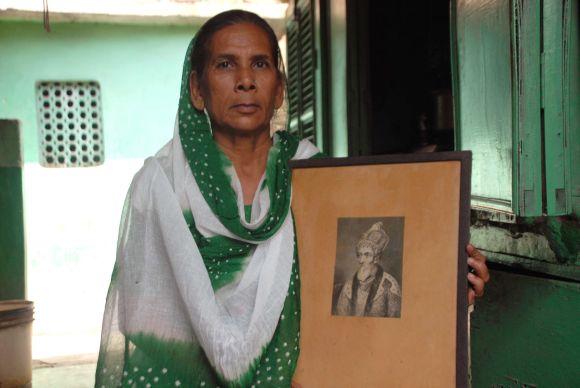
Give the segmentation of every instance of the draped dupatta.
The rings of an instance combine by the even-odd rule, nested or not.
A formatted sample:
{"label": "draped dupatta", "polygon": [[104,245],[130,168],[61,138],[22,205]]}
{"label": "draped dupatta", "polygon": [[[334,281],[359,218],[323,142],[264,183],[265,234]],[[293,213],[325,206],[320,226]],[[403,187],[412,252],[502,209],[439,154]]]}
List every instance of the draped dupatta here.
{"label": "draped dupatta", "polygon": [[194,39],[186,52],[174,138],[152,158],[147,159],[130,186],[122,216],[116,261],[107,298],[95,386],[138,387],[164,386],[211,387],[289,386],[298,358],[300,309],[298,262],[292,216],[290,210],[291,190],[290,173],[287,164],[290,159],[311,157],[319,151],[307,141],[299,141],[285,131],[276,133],[268,157],[266,170],[254,199],[250,220],[246,221],[240,182],[231,163],[214,143],[207,115],[191,106],[188,82],[192,66],[190,60]]}

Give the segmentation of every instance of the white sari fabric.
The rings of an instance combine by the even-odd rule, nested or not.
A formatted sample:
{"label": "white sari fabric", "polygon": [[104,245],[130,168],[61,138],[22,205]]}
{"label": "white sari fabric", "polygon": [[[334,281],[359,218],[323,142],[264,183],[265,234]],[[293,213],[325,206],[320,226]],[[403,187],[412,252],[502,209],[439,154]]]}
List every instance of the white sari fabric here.
{"label": "white sari fabric", "polygon": [[[116,263],[106,304],[96,386],[138,386],[157,383],[198,386],[224,385],[245,386],[259,381],[265,385],[282,386],[289,384],[298,350],[298,330],[294,330],[293,338],[287,338],[274,350],[271,367],[269,357],[264,357],[280,322],[285,318],[282,311],[291,292],[296,297],[298,273],[295,261],[295,240],[292,217],[289,211],[275,234],[263,241],[253,241],[238,236],[225,227],[206,202],[186,160],[178,131],[178,122],[174,138],[153,157],[148,159],[131,184],[122,217]],[[196,228],[205,239],[220,236],[252,246],[239,269],[233,273],[210,273],[185,217],[190,211]],[[270,197],[266,184],[256,193],[252,206],[252,215],[249,221],[245,219],[241,185],[232,167],[226,169],[237,198],[240,223],[249,229],[256,229],[269,217]],[[294,159],[310,158],[319,152],[310,142],[300,141]],[[211,283],[222,276],[229,278],[218,290]],[[297,317],[300,311],[289,311]]]}

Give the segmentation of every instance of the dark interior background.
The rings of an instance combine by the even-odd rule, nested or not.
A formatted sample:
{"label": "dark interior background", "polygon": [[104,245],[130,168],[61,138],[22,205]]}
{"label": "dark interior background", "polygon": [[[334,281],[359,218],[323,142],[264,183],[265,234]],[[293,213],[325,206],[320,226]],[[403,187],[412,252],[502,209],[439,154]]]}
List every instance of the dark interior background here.
{"label": "dark interior background", "polygon": [[375,154],[407,153],[422,151],[429,143],[437,146],[426,147],[433,151],[453,150],[453,115],[452,111],[449,0],[429,0],[407,2],[399,1],[392,2],[373,0],[368,2],[367,8],[359,5],[357,38],[349,44],[358,44],[359,57],[365,58],[364,51],[368,49],[366,59],[358,61],[358,88],[366,84],[368,91],[364,97],[367,104],[360,104],[360,115],[366,115],[366,122],[361,126],[367,126],[366,133],[368,147],[364,153]]}

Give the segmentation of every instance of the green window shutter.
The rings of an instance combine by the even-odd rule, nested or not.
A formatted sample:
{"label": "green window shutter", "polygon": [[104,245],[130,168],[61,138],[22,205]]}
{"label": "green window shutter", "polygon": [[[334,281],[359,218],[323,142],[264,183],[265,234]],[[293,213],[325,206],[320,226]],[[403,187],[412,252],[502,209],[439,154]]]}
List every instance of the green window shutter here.
{"label": "green window shutter", "polygon": [[464,0],[458,0],[452,10],[453,14],[455,47],[454,88],[456,92],[456,120],[459,134],[457,144],[459,149],[471,149],[473,153],[473,206],[507,212],[520,216],[561,215],[580,212],[580,180],[578,169],[580,162],[580,109],[578,0],[503,0],[481,3]]}
{"label": "green window shutter", "polygon": [[512,81],[510,1],[506,0],[481,3],[464,0],[457,0],[455,11],[451,22],[456,24],[456,70],[458,74],[454,78],[459,85],[453,87],[457,91],[456,100],[456,111],[459,134],[456,148],[473,151],[472,196],[472,206],[511,213],[515,211],[512,155],[513,143],[513,88]]}
{"label": "green window shutter", "polygon": [[567,109],[567,122],[569,126],[569,134],[567,146],[568,150],[568,154],[570,179],[570,186],[569,195],[571,199],[570,204],[571,210],[575,215],[580,216],[580,19],[580,8],[579,1],[567,1],[567,13],[568,17],[565,30],[567,42],[567,55],[565,63],[566,69],[566,75],[565,80],[567,89],[564,95]]}
{"label": "green window shutter", "polygon": [[578,34],[578,0],[543,0],[543,69],[542,74],[544,121],[544,128],[547,214],[552,215],[564,215],[574,211],[578,213],[579,192],[578,171],[579,160],[580,102],[578,96],[580,92],[578,72],[580,65],[578,50],[579,41]]}
{"label": "green window shutter", "polygon": [[287,23],[287,49],[288,71],[288,90],[290,106],[289,116],[290,120],[290,132],[296,134],[301,138],[307,138],[316,144],[316,135],[315,108],[316,104],[315,87],[315,61],[313,11],[313,4],[311,0],[297,0],[294,5],[293,15]]}
{"label": "green window shutter", "polygon": [[515,182],[514,210],[519,216],[538,216],[542,214],[542,158],[541,115],[541,89],[540,80],[541,70],[540,51],[541,47],[540,14],[540,0],[512,1],[512,71],[513,109],[514,113],[513,130],[514,147],[513,151],[514,175],[518,178]]}

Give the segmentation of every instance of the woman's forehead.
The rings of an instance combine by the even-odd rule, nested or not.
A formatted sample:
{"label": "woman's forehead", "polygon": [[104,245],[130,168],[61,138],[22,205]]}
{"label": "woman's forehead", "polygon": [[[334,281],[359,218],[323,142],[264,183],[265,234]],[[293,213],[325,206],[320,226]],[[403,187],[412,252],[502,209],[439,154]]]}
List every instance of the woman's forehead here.
{"label": "woman's forehead", "polygon": [[250,23],[241,23],[227,26],[214,33],[210,42],[209,49],[211,58],[225,55],[248,55],[272,56],[273,50],[267,33],[262,28]]}

